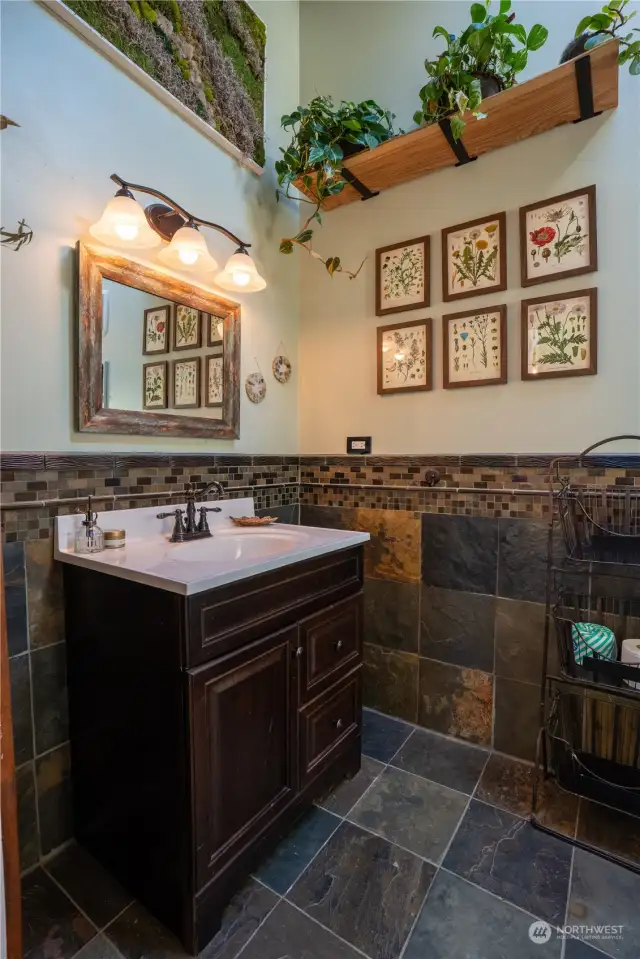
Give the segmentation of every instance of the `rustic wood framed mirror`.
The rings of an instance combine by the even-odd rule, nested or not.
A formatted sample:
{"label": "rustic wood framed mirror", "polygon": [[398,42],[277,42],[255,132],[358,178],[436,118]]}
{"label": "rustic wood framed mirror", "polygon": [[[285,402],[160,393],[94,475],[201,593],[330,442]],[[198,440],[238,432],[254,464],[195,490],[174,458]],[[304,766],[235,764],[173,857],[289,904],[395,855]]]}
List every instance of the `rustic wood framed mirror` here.
{"label": "rustic wood framed mirror", "polygon": [[102,253],[78,243],[77,404],[78,429],[84,432],[236,439],[240,434],[239,378],[241,323],[240,305],[222,297],[122,257]]}

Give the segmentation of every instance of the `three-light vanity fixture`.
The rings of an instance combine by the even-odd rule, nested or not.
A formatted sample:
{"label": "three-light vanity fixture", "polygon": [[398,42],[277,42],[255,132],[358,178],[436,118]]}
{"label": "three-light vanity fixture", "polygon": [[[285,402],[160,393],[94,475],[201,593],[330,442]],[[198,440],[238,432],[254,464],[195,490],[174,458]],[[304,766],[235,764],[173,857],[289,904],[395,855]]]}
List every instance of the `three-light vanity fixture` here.
{"label": "three-light vanity fixture", "polygon": [[[90,234],[103,243],[129,249],[151,249],[160,245],[163,239],[169,243],[158,252],[159,259],[166,265],[183,271],[212,272],[218,269],[218,265],[209,252],[205,239],[199,230],[199,226],[206,226],[221,233],[238,246],[228,260],[224,269],[215,276],[214,282],[223,289],[238,292],[255,292],[266,288],[266,282],[260,275],[247,250],[250,244],[244,242],[224,227],[191,214],[164,194],[151,188],[127,182],[114,173],[111,178],[120,188],[108,203],[99,221],[90,227]],[[144,209],[133,195],[133,191],[150,195],[163,202],[154,203]]]}

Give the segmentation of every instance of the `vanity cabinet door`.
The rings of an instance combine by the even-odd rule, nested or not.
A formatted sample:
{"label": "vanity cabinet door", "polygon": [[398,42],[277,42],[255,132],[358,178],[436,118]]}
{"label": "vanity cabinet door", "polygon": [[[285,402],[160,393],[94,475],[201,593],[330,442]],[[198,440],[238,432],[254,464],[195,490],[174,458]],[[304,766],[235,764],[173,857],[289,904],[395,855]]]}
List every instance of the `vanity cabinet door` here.
{"label": "vanity cabinet door", "polygon": [[192,780],[194,784],[195,844],[197,851],[197,879],[199,888],[241,848],[256,839],[294,796],[297,774],[295,684],[292,672],[295,668],[298,627],[291,627],[275,633],[202,667],[188,671],[192,725]]}
{"label": "vanity cabinet door", "polygon": [[330,606],[300,622],[299,686],[301,703],[306,703],[320,694],[362,661],[362,619],[363,601],[362,592],[354,596]]}

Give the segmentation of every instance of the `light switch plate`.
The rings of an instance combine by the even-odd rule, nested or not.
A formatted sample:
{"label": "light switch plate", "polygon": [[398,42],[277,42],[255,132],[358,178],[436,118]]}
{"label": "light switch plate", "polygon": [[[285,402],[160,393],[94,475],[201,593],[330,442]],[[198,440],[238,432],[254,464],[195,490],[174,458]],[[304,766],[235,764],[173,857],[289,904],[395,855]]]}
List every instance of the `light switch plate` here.
{"label": "light switch plate", "polygon": [[359,454],[361,455],[371,453],[372,443],[372,438],[359,436],[360,437],[347,437],[347,454]]}

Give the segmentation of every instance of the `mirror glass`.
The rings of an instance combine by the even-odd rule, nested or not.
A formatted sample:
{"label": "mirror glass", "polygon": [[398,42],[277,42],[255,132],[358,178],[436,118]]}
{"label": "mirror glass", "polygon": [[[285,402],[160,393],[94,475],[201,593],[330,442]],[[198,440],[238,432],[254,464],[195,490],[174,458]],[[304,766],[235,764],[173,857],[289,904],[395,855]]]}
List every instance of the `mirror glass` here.
{"label": "mirror glass", "polygon": [[221,419],[225,388],[223,368],[223,318],[102,277],[102,406],[107,409],[131,411],[167,411],[173,414]]}

